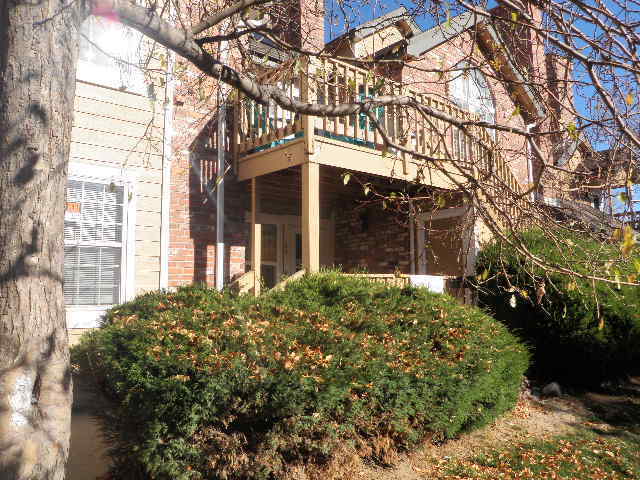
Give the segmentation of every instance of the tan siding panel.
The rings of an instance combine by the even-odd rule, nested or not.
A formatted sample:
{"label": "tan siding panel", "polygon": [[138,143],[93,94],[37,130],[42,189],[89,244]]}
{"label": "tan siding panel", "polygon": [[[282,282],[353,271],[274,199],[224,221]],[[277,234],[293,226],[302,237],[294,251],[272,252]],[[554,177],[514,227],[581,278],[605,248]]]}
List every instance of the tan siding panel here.
{"label": "tan siding panel", "polygon": [[136,241],[147,242],[153,242],[160,243],[160,226],[156,227],[152,227],[136,228]]}
{"label": "tan siding panel", "polygon": [[74,159],[91,160],[95,161],[104,165],[135,167],[143,167],[146,169],[161,169],[162,161],[162,156],[158,153],[147,153],[133,152],[121,149],[110,148],[96,145],[90,145],[73,141],[71,143],[70,158]]}
{"label": "tan siding panel", "polygon": [[141,235],[136,235],[136,254],[154,257],[160,257],[160,249],[159,232],[158,230],[157,235],[146,238],[141,238]]}
{"label": "tan siding panel", "polygon": [[88,113],[77,111],[74,115],[74,128],[86,128],[96,131],[114,134],[119,134],[131,137],[141,137],[145,135],[149,135],[162,141],[162,136],[163,130],[160,125],[150,126],[148,122],[138,123],[123,119],[107,117],[99,113]]}
{"label": "tan siding panel", "polygon": [[[141,95],[98,86],[80,81],[76,82],[76,96],[81,97],[90,98],[117,105],[121,105],[142,110],[151,110],[153,104],[148,97]],[[161,108],[161,102],[156,100],[156,108]],[[157,94],[162,92],[156,92],[156,98],[163,98]]]}
{"label": "tan siding panel", "polygon": [[[137,192],[141,195],[152,196],[156,196],[160,197],[162,176],[162,171],[157,169],[134,169],[136,177]],[[81,164],[86,165],[90,168],[91,165],[115,167],[122,167],[112,162],[97,161],[84,159],[80,159],[72,157],[71,161],[77,164]]]}
{"label": "tan siding panel", "polygon": [[151,152],[157,154],[162,154],[162,141],[156,138],[129,136],[118,134],[103,132],[80,127],[73,127],[72,132],[72,142],[84,143],[85,144],[112,148],[143,153]]}
{"label": "tan siding panel", "polygon": [[159,212],[153,212],[136,211],[136,225],[147,227],[151,227],[160,228],[161,220],[160,222],[161,216]]}
{"label": "tan siding panel", "polygon": [[160,202],[162,187],[160,182],[141,181],[139,180],[136,184],[136,193],[138,198],[144,197],[155,198]]}
{"label": "tan siding panel", "polygon": [[[146,274],[159,272],[160,266],[160,261],[158,257],[153,257],[137,256],[136,254],[135,263],[136,279],[138,280]],[[136,281],[136,286],[140,285],[140,281]]]}
{"label": "tan siding panel", "polygon": [[155,125],[162,126],[163,122],[162,110],[156,110],[155,115],[150,111],[131,108],[126,106],[116,105],[89,98],[75,96],[74,111],[92,114],[98,114],[104,117],[125,120],[136,123],[147,124],[153,120]]}
{"label": "tan siding panel", "polygon": [[144,183],[155,184],[160,186],[162,181],[162,169],[143,169],[137,171],[137,183],[140,184]]}
{"label": "tan siding panel", "polygon": [[146,293],[150,291],[154,291],[159,289],[159,272],[147,272],[144,276],[140,278],[140,282],[137,283],[135,291],[136,295],[140,295]]}
{"label": "tan siding panel", "polygon": [[138,211],[159,212],[161,211],[161,199],[158,197],[151,197],[138,195],[136,198],[136,207]]}

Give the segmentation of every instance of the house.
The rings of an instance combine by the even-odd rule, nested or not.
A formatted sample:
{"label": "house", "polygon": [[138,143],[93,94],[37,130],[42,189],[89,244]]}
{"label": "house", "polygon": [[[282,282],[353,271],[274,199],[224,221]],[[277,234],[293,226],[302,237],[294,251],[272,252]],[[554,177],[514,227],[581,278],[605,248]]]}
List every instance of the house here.
{"label": "house", "polygon": [[[482,233],[482,225],[466,225],[468,208],[459,197],[447,194],[455,190],[447,175],[408,156],[387,155],[382,139],[363,116],[336,119],[293,115],[274,105],[264,107],[237,97],[228,123],[233,125],[228,155],[233,174],[225,177],[224,226],[224,273],[226,282],[260,265],[260,276],[268,287],[301,268],[312,271],[324,266],[340,265],[346,272],[363,270],[378,274],[406,273],[458,276],[467,273]],[[547,127],[542,122],[566,122],[567,111],[560,108],[571,94],[566,82],[567,62],[544,53],[541,39],[520,32],[518,44],[503,41],[509,30],[499,25],[487,25],[469,13],[453,18],[445,25],[423,31],[401,8],[359,26],[324,46],[337,57],[362,58],[362,62],[326,58],[304,64],[305,75],[282,75],[278,85],[311,102],[331,103],[355,94],[361,98],[374,94],[382,80],[388,92],[406,92],[438,111],[461,118],[471,115],[523,129]],[[181,174],[173,178],[169,284],[175,286],[200,280],[213,283],[216,263],[214,226],[218,211],[202,191],[193,163],[213,162],[213,152],[175,154],[172,170]],[[430,127],[423,120],[405,119],[394,107],[378,108],[378,120],[383,120],[392,139],[409,145],[413,149],[444,157],[448,154],[481,162],[488,161],[489,151],[471,143],[457,128],[446,129],[437,118]],[[486,139],[500,145],[502,155],[492,158],[505,184],[521,192],[537,178],[539,167],[526,141],[514,133],[485,131]],[[447,204],[434,215],[427,205],[409,221],[399,222],[395,214],[373,205],[367,207],[362,184],[344,183],[345,175],[353,173],[376,189],[408,195],[443,195]],[[552,84],[558,94],[550,100],[523,83],[522,63],[533,67],[526,75],[541,77]],[[264,57],[270,65],[288,61],[288,56],[265,41],[252,40],[256,58]],[[439,78],[433,67],[464,69],[469,60],[483,66],[457,78]],[[361,65],[369,58],[387,60],[373,78]],[[322,25],[299,40],[316,46],[324,42]],[[494,79],[493,68],[500,68],[501,74],[516,82],[507,86]],[[477,43],[475,58],[463,58],[466,44]],[[552,159],[554,143],[541,141],[540,148]],[[559,193],[541,188],[538,194],[554,198]],[[436,141],[438,134],[448,136],[444,143]],[[550,106],[557,109],[554,116],[545,110]]]}
{"label": "house", "polygon": [[[449,167],[451,156],[468,165],[495,170],[504,188],[521,193],[540,177],[540,168],[527,141],[508,132],[477,131],[478,143],[434,116],[428,120],[408,117],[394,106],[380,107],[374,113],[395,143],[442,160],[443,169],[384,148],[382,138],[364,115],[325,119],[291,114],[272,104],[265,108],[237,95],[221,114],[188,81],[163,74],[164,69],[171,71],[177,60],[166,51],[152,52],[139,36],[118,24],[91,18],[83,28],[66,200],[64,287],[68,327],[73,342],[86,330],[98,326],[104,310],[143,292],[198,282],[221,285],[239,279],[256,289],[260,277],[268,287],[301,269],[312,271],[339,264],[345,271],[393,276],[397,273],[457,277],[471,272],[475,251],[488,233],[454,186],[461,173]],[[301,28],[291,31],[288,40],[300,46],[323,47],[335,56],[360,59],[348,62],[332,58],[305,62],[276,80],[295,97],[327,104],[351,96],[365,97],[382,91],[407,93],[436,112],[458,118],[479,118],[523,129],[544,128],[544,122],[570,122],[562,105],[572,101],[566,80],[568,65],[560,58],[546,55],[536,34],[483,23],[469,14],[454,17],[440,26],[424,30],[400,8],[364,24],[325,44],[324,23],[314,12],[323,6],[314,0],[296,0],[290,16]],[[73,478],[90,478],[101,458],[89,418],[75,407],[70,469]],[[292,60],[290,56],[259,36],[248,41],[247,49],[267,67]],[[374,200],[375,191],[413,198],[402,215]],[[526,75],[551,82],[556,92],[550,100],[518,81]],[[539,144],[551,162],[567,162],[562,138]],[[133,66],[143,61],[155,62],[158,73],[147,76]],[[363,67],[370,58],[385,60],[373,76]],[[548,182],[535,193],[553,199],[560,195]],[[469,75],[440,75],[437,71],[454,67]],[[506,85],[494,80],[495,69],[515,83]],[[568,161],[580,163],[580,151],[573,149]],[[471,57],[463,53],[470,44],[477,45]]]}
{"label": "house", "polygon": [[[258,290],[260,277],[268,287],[301,269],[313,272],[324,266],[340,265],[346,272],[463,276],[471,271],[478,244],[488,233],[454,185],[465,175],[448,162],[453,156],[462,164],[495,170],[502,188],[521,194],[538,178],[540,166],[522,136],[478,128],[475,140],[437,118],[410,118],[396,106],[378,107],[374,113],[394,143],[441,160],[439,168],[388,148],[365,115],[331,118],[295,115],[275,105],[261,106],[238,95],[221,111],[202,104],[195,90],[164,75],[146,75],[132,67],[146,53],[143,41],[124,26],[93,19],[86,25],[79,66],[65,223],[65,296],[69,329],[73,335],[98,325],[103,310],[145,291],[193,283],[226,284],[240,277]],[[490,24],[468,12],[425,31],[401,7],[357,27],[325,44],[324,23],[309,13],[323,6],[314,0],[296,0],[290,14],[301,29],[291,32],[289,41],[301,46],[322,46],[334,56],[310,61],[303,59],[275,80],[281,87],[310,102],[333,103],[354,95],[362,98],[382,92],[405,93],[442,115],[464,119],[478,118],[523,129],[568,121],[563,104],[572,100],[567,83],[568,62],[545,53],[537,33],[523,29],[516,33],[500,23]],[[262,63],[263,73],[292,57],[261,37],[254,36],[246,46]],[[391,208],[384,210],[369,192],[378,191],[416,198],[404,220]],[[542,79],[556,89],[551,99],[520,81],[525,77]],[[540,141],[540,148],[552,162],[560,140]],[[148,57],[162,68],[175,61],[171,55],[156,52]],[[381,60],[374,76],[362,67],[372,59]],[[514,83],[505,84],[495,79],[495,69]],[[558,194],[541,186],[538,193],[546,197]],[[125,60],[129,63],[104,55],[104,49]],[[443,75],[435,70],[453,70],[462,73]],[[516,209],[511,199],[503,208]],[[534,19],[541,16],[532,6]]]}

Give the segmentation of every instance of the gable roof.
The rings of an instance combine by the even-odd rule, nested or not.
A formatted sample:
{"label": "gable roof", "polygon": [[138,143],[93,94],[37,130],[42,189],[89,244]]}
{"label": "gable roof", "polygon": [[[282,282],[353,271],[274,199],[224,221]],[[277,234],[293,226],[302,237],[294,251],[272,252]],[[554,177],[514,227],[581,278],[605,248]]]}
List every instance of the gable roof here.
{"label": "gable roof", "polygon": [[410,57],[415,58],[443,44],[475,26],[478,36],[478,43],[480,48],[487,57],[496,59],[502,76],[508,81],[507,88],[510,92],[524,108],[523,113],[528,121],[544,115],[544,108],[534,89],[526,83],[508,49],[496,47],[504,44],[499,32],[489,23],[482,21],[482,17],[473,12],[469,11],[451,18],[447,21],[409,39],[405,54]]}
{"label": "gable roof", "polygon": [[506,85],[507,89],[524,108],[522,114],[528,122],[533,121],[544,116],[545,109],[537,91],[527,82],[520,71],[508,48],[503,48],[505,43],[497,29],[493,25],[483,22],[478,24],[478,43],[480,48],[486,57],[494,59],[500,74],[507,80]]}
{"label": "gable roof", "polygon": [[408,12],[406,8],[402,6],[383,15],[363,23],[338,36],[326,44],[329,46],[333,46],[341,43],[348,39],[357,42],[375,33],[400,22],[405,22],[409,28],[410,32],[412,36],[419,34],[423,31]]}
{"label": "gable roof", "polygon": [[416,57],[442,44],[477,24],[478,16],[472,12],[466,12],[462,14],[451,18],[446,22],[421,33],[409,39],[407,50],[407,54],[412,57]]}
{"label": "gable roof", "polygon": [[401,6],[393,11],[364,23],[350,30],[347,34],[352,33],[354,40],[361,40],[379,31],[400,21],[406,21],[413,35],[420,34],[422,30],[413,19],[405,7]]}
{"label": "gable roof", "polygon": [[499,66],[500,73],[507,81],[507,88],[516,101],[524,107],[522,113],[526,121],[532,121],[543,116],[545,110],[536,91],[526,82],[510,53],[508,48],[500,48],[505,44],[498,30],[476,13],[469,11],[448,19],[447,22],[437,25],[426,31],[422,31],[412,18],[405,7],[399,7],[393,11],[364,23],[327,43],[327,47],[334,48],[344,45],[352,49],[352,44],[363,39],[400,21],[406,21],[411,29],[411,34],[401,41],[374,53],[375,58],[386,57],[396,51],[399,44],[404,46],[404,55],[410,58],[417,58],[472,28],[477,32],[478,45],[486,57],[494,59]]}

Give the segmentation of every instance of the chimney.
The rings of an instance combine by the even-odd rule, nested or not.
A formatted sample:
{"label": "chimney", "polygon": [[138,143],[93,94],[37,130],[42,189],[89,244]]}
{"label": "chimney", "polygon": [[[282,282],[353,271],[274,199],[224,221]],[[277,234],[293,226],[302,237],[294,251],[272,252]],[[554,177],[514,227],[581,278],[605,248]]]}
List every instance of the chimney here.
{"label": "chimney", "polygon": [[289,43],[306,50],[315,51],[319,51],[323,49],[325,43],[324,38],[324,0],[290,0],[289,7],[285,10],[288,16],[280,23],[283,25],[284,37]]}

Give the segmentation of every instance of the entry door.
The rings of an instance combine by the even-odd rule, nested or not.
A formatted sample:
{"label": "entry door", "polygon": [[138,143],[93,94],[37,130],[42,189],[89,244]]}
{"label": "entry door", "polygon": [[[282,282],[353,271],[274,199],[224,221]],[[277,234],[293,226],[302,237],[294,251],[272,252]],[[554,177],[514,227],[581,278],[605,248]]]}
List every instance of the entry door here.
{"label": "entry door", "polygon": [[281,248],[280,234],[281,226],[276,224],[263,224],[261,230],[262,234],[261,247],[261,276],[267,287],[272,288],[279,281],[282,271],[281,267],[282,257],[279,252]]}

